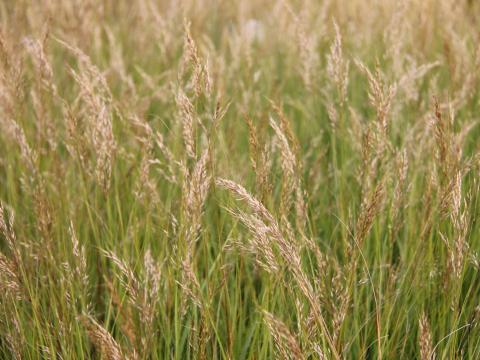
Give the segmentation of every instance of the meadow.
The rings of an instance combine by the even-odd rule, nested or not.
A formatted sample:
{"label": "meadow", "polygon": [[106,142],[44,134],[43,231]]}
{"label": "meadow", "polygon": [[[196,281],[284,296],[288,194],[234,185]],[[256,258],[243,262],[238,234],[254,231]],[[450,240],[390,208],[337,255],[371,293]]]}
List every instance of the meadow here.
{"label": "meadow", "polygon": [[97,359],[112,360],[171,359],[480,359],[480,122],[480,2],[464,0],[224,0],[38,0],[5,0],[0,3],[0,359]]}

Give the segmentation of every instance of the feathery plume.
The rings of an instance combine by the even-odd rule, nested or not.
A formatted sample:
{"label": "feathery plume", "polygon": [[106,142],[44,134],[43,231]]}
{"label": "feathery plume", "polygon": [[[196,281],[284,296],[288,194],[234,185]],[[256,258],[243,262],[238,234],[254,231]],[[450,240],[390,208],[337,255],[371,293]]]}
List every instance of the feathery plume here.
{"label": "feathery plume", "polygon": [[89,315],[82,315],[80,319],[87,332],[88,336],[95,347],[107,360],[124,360],[128,359],[123,355],[121,348],[109,332],[92,317]]}
{"label": "feathery plume", "polygon": [[210,76],[208,70],[208,66],[206,62],[204,64],[199,55],[197,46],[191,35],[191,24],[185,18],[184,23],[184,31],[185,35],[184,48],[184,53],[185,59],[189,62],[192,69],[192,74],[191,81],[196,97],[203,93],[207,96],[209,96],[211,92],[211,81]]}
{"label": "feathery plume", "polygon": [[360,213],[356,224],[355,231],[355,240],[358,244],[360,246],[366,237],[370,229],[373,224],[374,219],[381,209],[383,201],[384,195],[384,186],[382,182],[379,182],[376,187],[372,194],[368,198],[364,198],[363,202],[361,206]]}
{"label": "feathery plume", "polygon": [[339,98],[340,105],[344,104],[347,98],[348,77],[349,67],[349,61],[344,58],[343,52],[342,37],[338,26],[335,20],[333,20],[333,24],[335,32],[335,38],[330,48],[330,52],[327,56],[327,73],[332,80],[336,87]]}
{"label": "feathery plume", "polygon": [[3,297],[5,294],[10,295],[19,300],[23,298],[22,289],[20,279],[15,263],[7,258],[7,257],[0,252],[0,293]]}
{"label": "feathery plume", "polygon": [[95,175],[98,183],[105,193],[109,191],[112,169],[112,165],[116,147],[116,142],[113,131],[112,108],[112,96],[106,80],[104,76],[96,66],[91,62],[90,58],[79,49],[68,44],[60,40],[58,40],[63,46],[76,56],[79,68],[78,72],[70,67],[70,73],[80,88],[79,98],[83,100],[84,107],[83,112],[86,123],[86,139],[92,147],[96,155],[95,168]]}
{"label": "feathery plume", "polygon": [[386,141],[386,137],[388,132],[388,116],[392,102],[397,90],[397,84],[387,85],[383,80],[378,63],[377,64],[374,75],[361,61],[357,60],[355,62],[357,66],[367,77],[369,87],[369,91],[368,95],[371,106],[376,110],[377,118],[377,122]]}
{"label": "feathery plume", "polygon": [[195,147],[195,128],[197,121],[193,105],[189,99],[183,91],[179,88],[176,99],[177,105],[182,123],[182,133],[185,146],[185,150],[188,157],[194,159],[196,154]]}
{"label": "feathery plume", "polygon": [[435,358],[435,354],[433,352],[433,348],[432,337],[428,320],[425,313],[423,311],[419,320],[419,338],[420,356],[421,360],[431,360]]}
{"label": "feathery plume", "polygon": [[277,319],[270,313],[264,310],[263,313],[265,322],[270,332],[274,339],[280,358],[285,359],[293,359],[297,360],[300,359],[304,359],[304,357],[299,344],[295,337],[291,333],[287,327],[284,323]]}

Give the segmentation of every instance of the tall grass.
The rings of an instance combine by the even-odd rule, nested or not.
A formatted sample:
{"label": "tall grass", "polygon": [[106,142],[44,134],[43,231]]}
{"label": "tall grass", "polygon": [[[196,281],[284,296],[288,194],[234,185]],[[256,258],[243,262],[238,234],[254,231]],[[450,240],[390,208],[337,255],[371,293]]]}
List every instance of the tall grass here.
{"label": "tall grass", "polygon": [[214,1],[7,0],[0,3],[0,358],[5,359],[432,359],[480,359],[480,258],[480,181],[480,91],[480,5],[473,1],[433,0]]}

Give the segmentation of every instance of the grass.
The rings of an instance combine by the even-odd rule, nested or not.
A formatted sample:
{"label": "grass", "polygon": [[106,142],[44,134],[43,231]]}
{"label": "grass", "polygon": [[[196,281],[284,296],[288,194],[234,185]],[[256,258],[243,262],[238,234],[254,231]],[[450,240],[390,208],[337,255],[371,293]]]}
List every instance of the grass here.
{"label": "grass", "polygon": [[480,57],[478,29],[480,6],[470,1],[270,1],[131,1],[3,1],[0,11],[0,355],[6,359],[362,359],[479,359],[480,234],[479,219],[480,129],[478,125]]}

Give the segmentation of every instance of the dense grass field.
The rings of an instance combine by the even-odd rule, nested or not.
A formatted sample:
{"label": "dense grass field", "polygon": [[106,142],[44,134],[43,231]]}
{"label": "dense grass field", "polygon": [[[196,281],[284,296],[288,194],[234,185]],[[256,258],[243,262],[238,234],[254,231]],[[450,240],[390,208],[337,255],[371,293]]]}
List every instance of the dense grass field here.
{"label": "dense grass field", "polygon": [[480,257],[480,2],[464,0],[269,0],[131,0],[3,0],[0,9],[0,359],[256,359],[480,359]]}

